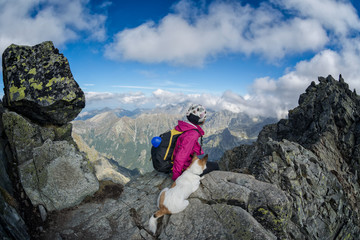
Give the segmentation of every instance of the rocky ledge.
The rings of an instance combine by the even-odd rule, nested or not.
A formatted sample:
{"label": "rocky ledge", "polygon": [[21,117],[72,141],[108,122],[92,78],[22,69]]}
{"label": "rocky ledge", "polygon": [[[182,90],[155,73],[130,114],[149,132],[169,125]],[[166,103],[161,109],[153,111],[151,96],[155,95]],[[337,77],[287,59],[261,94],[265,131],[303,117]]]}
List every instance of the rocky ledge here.
{"label": "rocky ledge", "polygon": [[126,185],[121,195],[101,202],[90,202],[82,204],[74,209],[65,210],[49,216],[49,227],[41,239],[173,239],[256,239],[260,240],[281,238],[285,239],[287,235],[285,229],[290,229],[295,227],[290,224],[289,220],[292,214],[291,203],[284,192],[271,184],[259,181],[249,175],[218,171],[206,175],[199,189],[191,195],[189,205],[183,212],[159,219],[159,228],[156,236],[151,234],[147,224],[150,217],[156,210],[156,200],[161,189],[172,184],[172,180],[166,175],[154,172],[149,173]]}

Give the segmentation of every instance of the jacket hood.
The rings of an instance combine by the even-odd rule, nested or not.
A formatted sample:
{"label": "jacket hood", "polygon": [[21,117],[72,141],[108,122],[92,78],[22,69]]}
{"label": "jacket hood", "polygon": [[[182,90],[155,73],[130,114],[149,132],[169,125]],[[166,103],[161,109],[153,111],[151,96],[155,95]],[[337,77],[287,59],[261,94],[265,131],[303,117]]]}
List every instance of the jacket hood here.
{"label": "jacket hood", "polygon": [[175,129],[179,131],[187,131],[193,129],[197,129],[201,135],[202,137],[205,134],[203,130],[199,125],[195,125],[189,122],[181,121],[179,119],[178,124]]}

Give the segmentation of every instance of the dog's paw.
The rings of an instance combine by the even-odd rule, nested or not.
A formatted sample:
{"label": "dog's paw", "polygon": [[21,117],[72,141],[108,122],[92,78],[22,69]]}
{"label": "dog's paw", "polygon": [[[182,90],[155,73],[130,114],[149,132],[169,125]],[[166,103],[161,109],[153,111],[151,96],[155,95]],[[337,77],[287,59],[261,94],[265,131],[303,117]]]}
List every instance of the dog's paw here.
{"label": "dog's paw", "polygon": [[202,180],[206,177],[203,176],[199,178],[201,179],[199,180]]}

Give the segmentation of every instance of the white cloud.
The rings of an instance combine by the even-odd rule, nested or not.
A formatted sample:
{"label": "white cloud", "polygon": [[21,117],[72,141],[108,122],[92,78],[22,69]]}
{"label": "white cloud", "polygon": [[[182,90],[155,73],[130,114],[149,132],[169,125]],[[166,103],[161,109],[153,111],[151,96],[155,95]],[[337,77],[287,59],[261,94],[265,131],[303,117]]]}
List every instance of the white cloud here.
{"label": "white cloud", "polygon": [[289,110],[297,106],[298,99],[301,93],[305,92],[305,90],[310,84],[313,81],[317,82],[317,78],[320,76],[326,77],[331,74],[337,80],[340,73],[348,84],[349,84],[350,90],[357,89],[358,93],[360,89],[360,83],[359,79],[360,73],[360,69],[356,66],[360,66],[360,41],[356,41],[357,44],[351,44],[350,42],[345,46],[343,51],[339,53],[331,50],[325,50],[316,55],[311,59],[307,61],[302,61],[296,64],[294,70],[289,72],[278,79],[265,78],[257,79],[253,83],[251,92],[247,98],[247,103],[253,103],[256,109],[260,111],[263,115],[282,117],[286,117]]}
{"label": "white cloud", "polygon": [[110,100],[115,99],[121,102],[126,103],[136,103],[143,101],[144,98],[145,100],[145,96],[144,94],[139,92],[133,93],[118,93],[100,92],[86,92],[86,98],[87,102],[99,101],[106,100]]}
{"label": "white cloud", "polygon": [[123,30],[115,35],[114,42],[106,46],[105,55],[111,59],[126,60],[131,60],[150,63],[166,62],[176,64],[196,66],[201,66],[208,58],[215,57],[219,54],[230,52],[232,53],[257,54],[264,56],[269,59],[276,59],[281,58],[288,54],[299,53],[306,51],[314,51],[323,48],[329,41],[326,31],[317,19],[300,17],[295,17],[286,19],[282,13],[274,8],[269,4],[263,4],[258,8],[253,8],[248,5],[243,6],[239,3],[234,1],[215,1],[206,9],[196,9],[187,1],[180,1],[175,8],[175,12],[167,15],[158,23],[149,21],[135,28]]}
{"label": "white cloud", "polygon": [[171,81],[163,80],[159,80],[157,84],[153,84],[153,86],[149,86],[121,85],[113,85],[112,88],[134,89],[153,90],[155,90],[162,89],[166,91],[179,92],[183,92],[187,93],[198,92],[198,90],[194,89],[192,89],[189,85],[178,83]]}
{"label": "white cloud", "polygon": [[53,41],[56,46],[61,46],[68,42],[79,38],[81,34],[85,33],[89,38],[97,41],[101,41],[105,39],[105,25],[106,15],[92,14],[87,6],[89,0],[53,0],[49,1],[41,0],[16,0],[6,1],[2,0],[0,3],[0,53],[8,46],[13,43],[23,45],[32,45],[49,40]]}
{"label": "white cloud", "polygon": [[178,103],[183,102],[187,100],[192,97],[196,99],[197,98],[201,95],[195,94],[187,94],[175,92],[166,91],[166,90],[159,89],[151,93],[154,95],[152,96],[154,103],[155,101],[156,105],[162,105],[172,103]]}
{"label": "white cloud", "polygon": [[331,30],[337,35],[345,36],[349,34],[351,30],[360,30],[360,21],[355,8],[351,5],[350,1],[342,0],[277,0],[270,0],[274,3],[276,3],[284,8],[293,11],[301,17],[313,19],[319,23],[321,23],[326,29]]}
{"label": "white cloud", "polygon": [[126,109],[132,109],[138,107],[144,107],[150,101],[144,94],[140,92],[124,93],[120,93],[98,92],[85,92],[86,102],[86,109],[92,110],[93,109],[99,109],[107,107],[116,108],[121,106]]}

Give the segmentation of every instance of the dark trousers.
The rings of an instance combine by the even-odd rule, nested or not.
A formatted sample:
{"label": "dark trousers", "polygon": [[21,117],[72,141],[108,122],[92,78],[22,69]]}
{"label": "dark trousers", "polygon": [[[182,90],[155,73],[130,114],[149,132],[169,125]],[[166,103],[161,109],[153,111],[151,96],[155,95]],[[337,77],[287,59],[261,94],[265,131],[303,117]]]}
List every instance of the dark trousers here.
{"label": "dark trousers", "polygon": [[202,176],[212,171],[219,170],[219,166],[217,162],[209,162],[209,160],[206,164],[206,168],[200,176]]}

